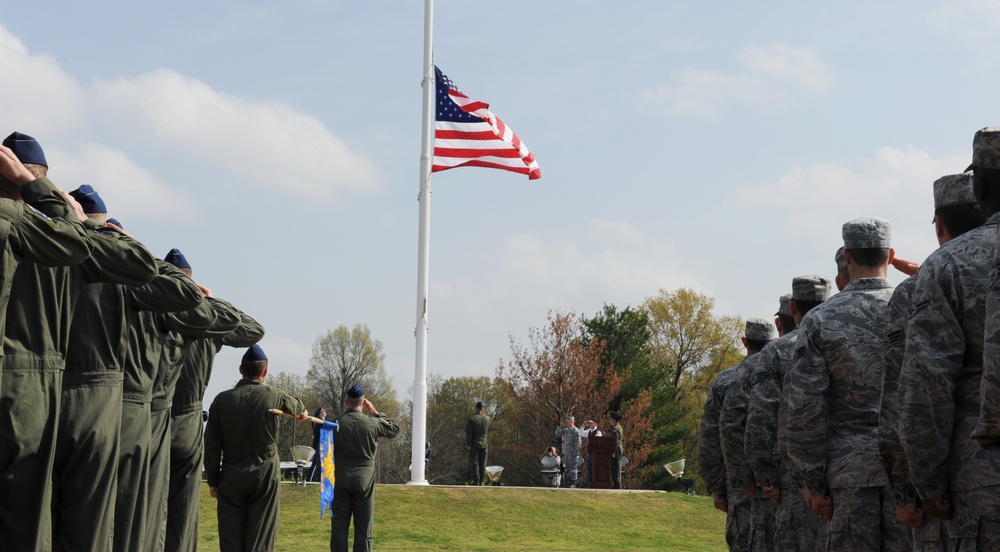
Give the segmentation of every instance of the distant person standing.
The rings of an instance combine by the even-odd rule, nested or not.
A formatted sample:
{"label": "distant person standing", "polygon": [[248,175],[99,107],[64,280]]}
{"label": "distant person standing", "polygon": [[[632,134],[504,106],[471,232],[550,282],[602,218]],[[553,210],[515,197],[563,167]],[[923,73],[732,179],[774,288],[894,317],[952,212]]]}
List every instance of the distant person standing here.
{"label": "distant person standing", "polygon": [[476,411],[474,415],[468,418],[466,429],[466,443],[469,454],[469,463],[470,479],[473,485],[481,486],[485,479],[485,470],[488,446],[488,434],[491,423],[490,417],[485,414],[483,403],[479,400],[475,406]]}
{"label": "distant person standing", "polygon": [[594,457],[592,437],[600,437],[603,435],[597,424],[596,420],[590,419],[584,423],[580,431],[582,436],[588,439],[587,444],[587,459],[588,481],[588,485],[592,484],[593,480],[593,463]]}
{"label": "distant person standing", "polygon": [[205,450],[204,458],[205,472],[211,496],[216,499],[220,550],[229,551],[273,550],[277,535],[280,511],[279,498],[280,464],[277,449],[279,418],[270,412],[273,408],[295,416],[297,420],[306,420],[307,412],[302,402],[284,391],[264,385],[268,370],[267,357],[258,345],[252,345],[243,356],[239,368],[242,378],[234,388],[221,392],[212,403],[204,436]]}
{"label": "distant person standing", "polygon": [[[394,438],[399,432],[398,424],[378,412],[369,400],[364,397],[364,389],[359,383],[350,388],[344,401],[347,410],[337,421],[339,425],[335,447],[335,479],[331,523],[332,527],[330,548],[332,552],[346,552],[348,536],[352,515],[354,519],[354,552],[368,552],[372,551],[373,529],[375,468],[375,458],[379,438]],[[371,416],[363,415],[366,409]]]}
{"label": "distant person standing", "polygon": [[[323,426],[322,424],[313,424],[313,436],[312,447],[315,452],[308,476],[305,481],[317,482],[321,481],[322,471],[321,463],[319,459],[320,439],[320,431]],[[325,420],[327,413],[321,406],[314,412],[314,417]]]}
{"label": "distant person standing", "polygon": [[560,427],[556,429],[556,435],[561,438],[563,459],[565,466],[566,487],[575,487],[576,485],[581,445],[581,433],[575,426],[575,418],[572,416],[567,416],[563,421]]}
{"label": "distant person standing", "polygon": [[616,412],[610,413],[611,425],[611,434],[615,439],[616,444],[611,459],[611,475],[614,488],[618,489],[622,489],[622,464],[624,435],[620,422],[622,415]]}

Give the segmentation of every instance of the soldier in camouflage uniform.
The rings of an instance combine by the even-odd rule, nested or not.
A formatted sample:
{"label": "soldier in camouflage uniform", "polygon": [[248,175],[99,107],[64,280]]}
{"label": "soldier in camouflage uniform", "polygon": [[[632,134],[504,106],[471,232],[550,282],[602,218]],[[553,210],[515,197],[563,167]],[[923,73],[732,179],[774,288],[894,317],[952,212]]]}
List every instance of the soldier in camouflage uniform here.
{"label": "soldier in camouflage uniform", "polygon": [[[883,354],[884,374],[880,412],[880,453],[887,474],[898,521],[911,529],[916,550],[945,550],[942,522],[939,518],[925,516],[912,483],[904,451],[899,439],[896,413],[898,409],[898,382],[904,354],[905,327],[910,311],[912,295],[916,282],[913,274],[896,287],[888,305],[886,315],[886,335]],[[939,245],[943,245],[949,241],[982,224],[986,220],[976,204],[972,183],[972,175],[968,173],[943,177],[934,182],[933,189],[935,212],[934,218],[935,230]]]}
{"label": "soldier in camouflage uniform", "polygon": [[811,510],[829,519],[826,543],[829,550],[896,550],[905,545],[905,537],[898,523],[885,486],[887,482],[878,454],[878,409],[883,370],[881,357],[886,306],[893,290],[885,276],[893,256],[890,224],[882,219],[864,217],[843,225],[844,253],[852,279],[842,292],[811,311],[801,324],[800,337],[795,344],[795,360],[784,381],[788,391],[787,450],[801,479],[804,497]]}
{"label": "soldier in camouflage uniform", "polygon": [[[729,480],[723,455],[720,425],[721,416],[726,400],[735,387],[738,364],[719,373],[713,381],[708,392],[700,427],[698,443],[699,467],[708,492],[712,494],[715,507],[727,514],[726,529],[726,540],[731,551],[749,551],[751,498]],[[749,336],[750,329],[748,321],[744,336],[745,341]]]}
{"label": "soldier in camouflage uniform", "polygon": [[556,435],[560,437],[562,445],[562,456],[565,467],[564,473],[567,487],[575,487],[576,483],[579,464],[581,443],[581,437],[579,431],[575,426],[575,418],[571,416],[565,418],[561,426],[555,430]]}
{"label": "soldier in camouflage uniform", "polygon": [[785,375],[792,363],[795,343],[799,335],[798,325],[809,311],[827,299],[830,295],[831,281],[823,276],[806,275],[792,279],[792,294],[789,308],[795,327],[763,350],[751,379],[746,435],[744,445],[746,456],[757,483],[766,497],[777,505],[773,543],[774,551],[791,552],[813,549],[817,542],[817,534],[821,525],[821,518],[810,511],[798,489],[798,484],[782,452],[785,447],[782,431],[788,405],[781,399]]}
{"label": "soldier in camouflage uniform", "polygon": [[743,339],[748,355],[736,368],[731,391],[725,399],[720,417],[720,436],[727,476],[732,486],[751,498],[750,533],[748,539],[748,550],[768,552],[773,548],[772,539],[774,532],[775,506],[759,489],[747,460],[744,447],[747,428],[747,412],[749,403],[751,375],[757,368],[761,357],[760,352],[775,339],[775,325],[767,319],[757,318],[746,321],[746,332]]}
{"label": "soldier in camouflage uniform", "polygon": [[1000,452],[981,447],[971,436],[979,423],[980,394],[984,357],[984,329],[998,224],[1000,217],[1000,180],[991,177],[991,171],[1000,168],[1000,129],[984,129],[976,133],[973,146],[974,190],[981,206],[989,217],[984,225],[948,242],[929,256],[917,274],[906,330],[904,359],[899,379],[899,404],[897,430],[905,452],[912,482],[927,514],[951,520],[947,528],[950,550],[1000,550]]}

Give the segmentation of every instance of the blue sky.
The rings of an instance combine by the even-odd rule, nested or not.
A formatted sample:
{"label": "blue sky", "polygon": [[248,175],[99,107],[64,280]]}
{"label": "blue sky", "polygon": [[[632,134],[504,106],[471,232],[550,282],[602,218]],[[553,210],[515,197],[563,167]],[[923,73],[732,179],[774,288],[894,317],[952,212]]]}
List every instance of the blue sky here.
{"label": "blue sky", "polygon": [[[434,174],[431,224],[428,371],[444,375],[493,375],[498,361],[509,353],[508,336],[522,338],[552,310],[592,315],[604,304],[637,305],[658,290],[689,286],[716,297],[719,314],[768,317],[796,274],[832,274],[843,221],[875,214],[893,221],[897,255],[920,261],[936,247],[931,221],[933,179],[965,169],[976,129],[997,124],[998,52],[993,35],[1000,22],[1000,6],[982,0],[813,3],[519,1],[497,3],[439,0],[435,7],[435,62],[471,98],[483,100],[528,143],[543,171],[539,181],[500,171],[465,168]],[[305,374],[314,338],[339,325],[366,323],[385,346],[388,370],[402,397],[413,383],[423,1],[174,2],[163,6],[97,0],[90,3],[12,4],[0,13],[0,99],[5,135],[16,130],[36,136],[48,153],[51,179],[65,189],[94,184],[118,219],[159,257],[177,246],[194,265],[195,279],[264,323],[272,369]],[[220,353],[206,402],[235,381],[238,351]]]}

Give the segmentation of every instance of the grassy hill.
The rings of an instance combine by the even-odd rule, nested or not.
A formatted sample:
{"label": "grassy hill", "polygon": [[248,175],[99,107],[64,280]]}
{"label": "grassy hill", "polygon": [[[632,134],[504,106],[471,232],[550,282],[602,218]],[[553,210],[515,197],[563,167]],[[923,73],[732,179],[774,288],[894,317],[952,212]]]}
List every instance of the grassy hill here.
{"label": "grassy hill", "polygon": [[[685,496],[679,493],[660,493],[500,487],[417,487],[397,485],[379,485],[376,489],[375,550],[451,550],[474,551],[504,550],[575,551],[725,551],[724,530],[725,515],[713,509],[711,498]],[[328,514],[319,520],[318,486],[298,487],[283,485],[281,491],[281,523],[276,551],[311,552],[329,549],[330,523]],[[202,485],[199,551],[218,551],[215,502]]]}

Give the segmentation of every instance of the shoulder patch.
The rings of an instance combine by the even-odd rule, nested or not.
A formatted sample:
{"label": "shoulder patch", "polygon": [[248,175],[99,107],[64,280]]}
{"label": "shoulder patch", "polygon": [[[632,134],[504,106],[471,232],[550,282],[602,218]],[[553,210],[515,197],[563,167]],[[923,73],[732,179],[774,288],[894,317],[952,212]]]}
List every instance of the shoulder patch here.
{"label": "shoulder patch", "polygon": [[46,215],[34,207],[29,204],[24,204],[27,205],[35,214],[44,219],[49,220],[50,218]]}

